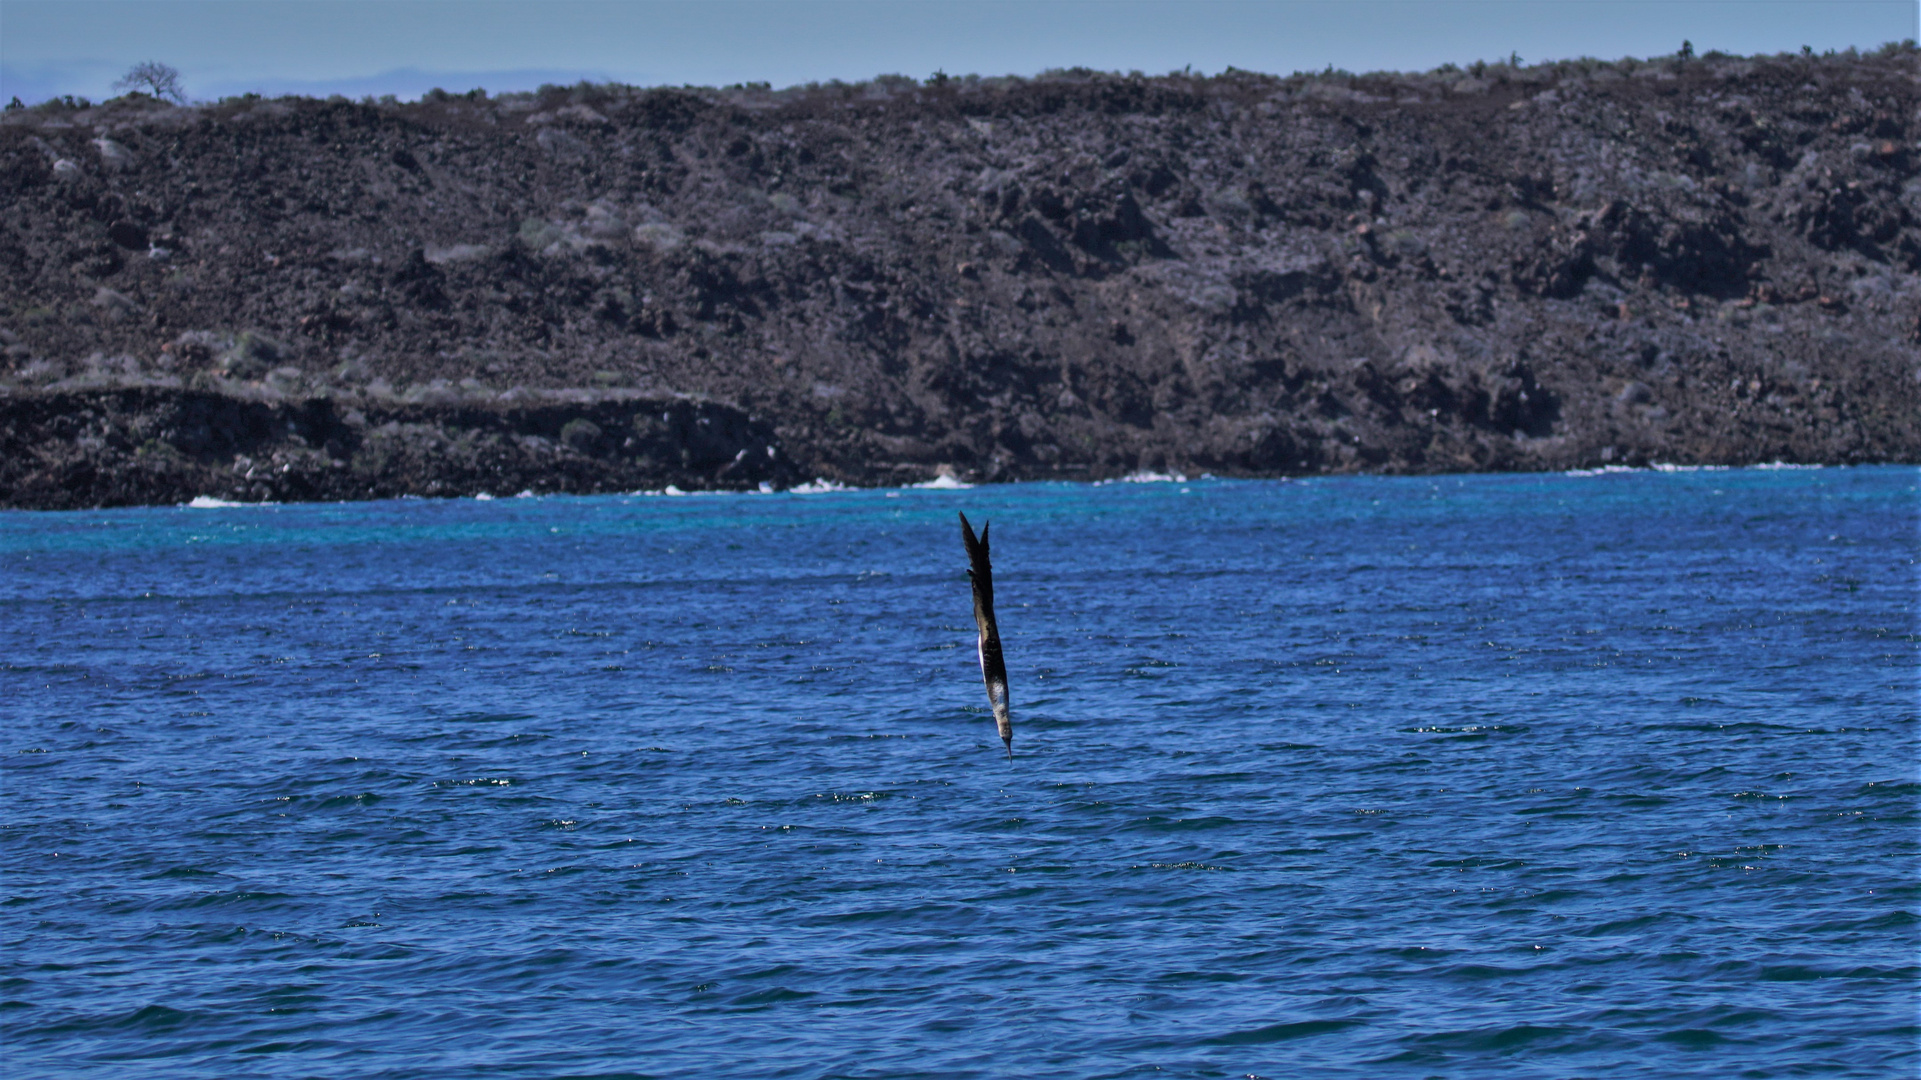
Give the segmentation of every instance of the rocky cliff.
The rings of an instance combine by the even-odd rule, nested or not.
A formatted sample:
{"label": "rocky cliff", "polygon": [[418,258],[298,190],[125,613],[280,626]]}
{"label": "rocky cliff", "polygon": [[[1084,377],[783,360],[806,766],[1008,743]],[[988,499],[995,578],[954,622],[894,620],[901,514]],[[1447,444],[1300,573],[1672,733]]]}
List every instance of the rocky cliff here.
{"label": "rocky cliff", "polygon": [[1244,475],[1567,468],[1601,464],[1921,461],[1921,95],[1912,45],[1860,56],[1585,61],[1394,75],[1139,77],[1073,71],[1026,79],[893,78],[783,90],[550,87],[532,95],[431,95],[420,103],[253,98],[180,108],[137,97],[9,110],[0,121],[0,505],[46,507],[170,501],[200,493],[247,499],[785,484],[817,475],[855,484],[924,480],[944,468],[974,479],[1088,478],[1154,469]]}

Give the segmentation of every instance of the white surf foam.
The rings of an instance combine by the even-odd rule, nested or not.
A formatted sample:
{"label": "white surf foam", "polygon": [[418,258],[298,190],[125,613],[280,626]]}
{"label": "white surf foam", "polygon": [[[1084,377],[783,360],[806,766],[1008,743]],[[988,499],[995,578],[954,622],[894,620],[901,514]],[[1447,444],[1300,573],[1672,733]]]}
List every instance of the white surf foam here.
{"label": "white surf foam", "polygon": [[789,488],[789,492],[795,494],[818,494],[847,491],[852,489],[840,483],[823,478],[816,478],[815,480]]}
{"label": "white surf foam", "polygon": [[964,490],[973,488],[975,485],[961,481],[952,474],[943,474],[927,481],[906,485],[907,488],[930,490]]}
{"label": "white surf foam", "polygon": [[1164,473],[1142,470],[1116,479],[1095,481],[1093,486],[1103,486],[1113,483],[1189,483],[1187,476],[1182,473]]}

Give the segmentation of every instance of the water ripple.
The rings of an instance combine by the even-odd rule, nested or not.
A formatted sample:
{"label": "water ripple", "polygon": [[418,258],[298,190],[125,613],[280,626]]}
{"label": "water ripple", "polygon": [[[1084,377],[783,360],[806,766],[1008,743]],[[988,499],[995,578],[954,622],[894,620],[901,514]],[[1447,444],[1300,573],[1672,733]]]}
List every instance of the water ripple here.
{"label": "water ripple", "polygon": [[[0,515],[0,671],[9,722],[0,736],[0,1005],[9,1074],[40,1076],[1000,1077],[1902,1076],[1920,1069],[1921,905],[1917,471],[1887,468],[993,488],[674,500],[592,498]],[[1016,715],[1016,761],[1003,759],[981,693],[953,510],[992,519]]]}

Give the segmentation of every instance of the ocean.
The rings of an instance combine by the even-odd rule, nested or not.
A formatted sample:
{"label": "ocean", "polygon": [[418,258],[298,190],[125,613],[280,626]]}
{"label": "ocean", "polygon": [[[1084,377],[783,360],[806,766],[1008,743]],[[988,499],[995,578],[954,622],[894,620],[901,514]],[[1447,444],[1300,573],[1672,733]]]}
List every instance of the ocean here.
{"label": "ocean", "polygon": [[[1921,470],[1877,467],[1072,484],[736,495],[551,497],[0,514],[0,1060],[8,1077],[1914,1077],[1921,1068],[1921,817],[1917,817]],[[1003,756],[980,680],[957,511],[991,523],[999,615],[1013,690],[1014,760]]]}

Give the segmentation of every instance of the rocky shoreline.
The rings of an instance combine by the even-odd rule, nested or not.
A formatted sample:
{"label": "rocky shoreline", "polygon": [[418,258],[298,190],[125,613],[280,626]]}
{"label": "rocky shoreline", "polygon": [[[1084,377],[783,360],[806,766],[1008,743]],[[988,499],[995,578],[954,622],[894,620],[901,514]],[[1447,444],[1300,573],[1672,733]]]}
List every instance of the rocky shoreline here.
{"label": "rocky shoreline", "polygon": [[791,486],[801,479],[769,425],[726,406],[703,402],[633,398],[518,404],[432,404],[344,402],[329,398],[280,399],[160,386],[23,394],[0,399],[0,484],[15,505],[51,509],[186,502],[203,495],[231,501],[272,502],[516,494],[523,491],[586,493],[666,488],[740,490]]}
{"label": "rocky shoreline", "polygon": [[182,108],[137,97],[6,111],[0,124],[0,507],[57,508],[180,502],[202,495],[240,501],[791,486],[818,476],[848,484],[1112,477],[1144,470],[1235,475],[1557,469],[1600,465],[1921,462],[1921,97],[1912,45],[1872,55],[1595,61],[1375,75],[1155,77],[1063,72],[1032,79],[883,79],[855,86],[656,90],[584,85],[502,97],[435,94],[418,103],[240,99]]}

